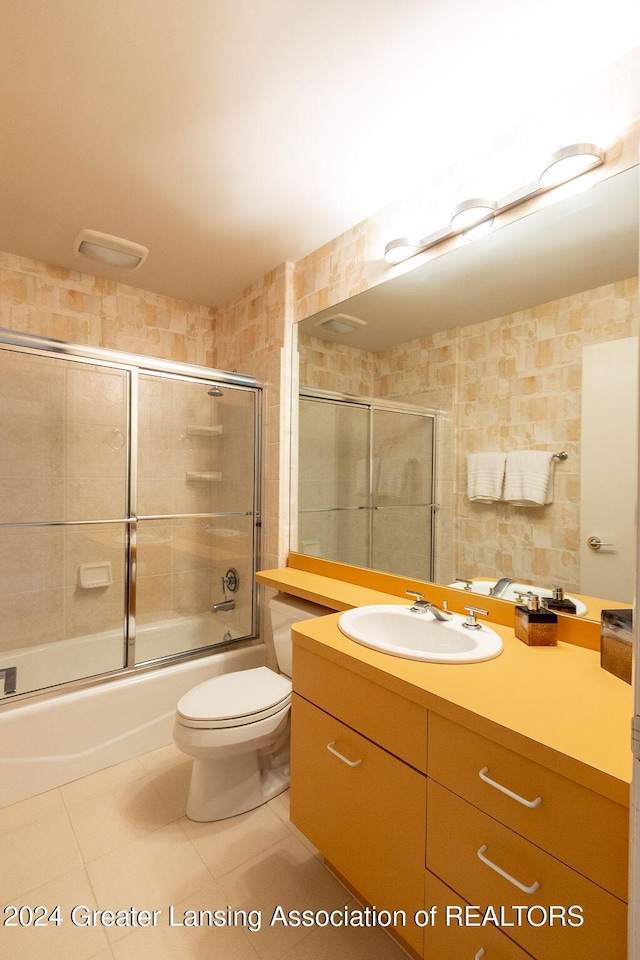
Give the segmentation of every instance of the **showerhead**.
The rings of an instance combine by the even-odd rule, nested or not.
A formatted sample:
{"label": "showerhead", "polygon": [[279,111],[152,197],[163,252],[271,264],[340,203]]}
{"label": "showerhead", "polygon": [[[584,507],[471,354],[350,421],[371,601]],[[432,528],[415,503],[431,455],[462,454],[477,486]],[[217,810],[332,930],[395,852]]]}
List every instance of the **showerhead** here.
{"label": "showerhead", "polygon": [[223,392],[216,384],[210,389],[208,391],[208,395],[212,397],[219,397],[223,396]]}

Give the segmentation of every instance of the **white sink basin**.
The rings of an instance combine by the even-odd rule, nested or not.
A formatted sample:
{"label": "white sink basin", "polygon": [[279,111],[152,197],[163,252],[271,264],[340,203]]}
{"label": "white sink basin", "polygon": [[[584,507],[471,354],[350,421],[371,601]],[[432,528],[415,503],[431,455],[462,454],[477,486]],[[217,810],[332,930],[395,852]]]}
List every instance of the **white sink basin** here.
{"label": "white sink basin", "polygon": [[373,605],[353,609],[342,613],[338,621],[339,629],[349,638],[361,644],[391,655],[411,659],[442,663],[467,663],[492,659],[502,653],[503,643],[498,634],[483,623],[477,630],[463,626],[465,618],[455,614],[451,620],[445,622],[437,620],[431,612],[415,613],[409,606],[393,605]]}
{"label": "white sink basin", "polygon": [[[551,598],[553,594],[551,590],[524,583],[516,582],[510,584],[504,593],[498,598],[519,603],[517,595],[529,592],[535,593],[541,598]],[[491,590],[498,581],[478,579],[470,581],[471,588],[466,587],[464,581],[456,581],[448,585],[459,589],[465,589],[469,592],[491,595]],[[581,617],[585,615],[587,611],[586,605],[575,597],[565,594],[566,598],[575,604],[576,608],[575,616]]]}

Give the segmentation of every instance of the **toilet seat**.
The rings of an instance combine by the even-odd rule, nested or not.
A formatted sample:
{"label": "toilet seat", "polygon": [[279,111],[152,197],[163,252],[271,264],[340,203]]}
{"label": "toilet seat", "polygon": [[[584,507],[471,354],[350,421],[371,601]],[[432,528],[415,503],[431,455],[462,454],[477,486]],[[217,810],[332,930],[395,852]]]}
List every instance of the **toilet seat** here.
{"label": "toilet seat", "polygon": [[249,670],[220,675],[198,685],[184,695],[178,702],[176,720],[180,725],[198,729],[217,729],[247,725],[273,716],[291,703],[291,681],[266,667],[257,667]]}

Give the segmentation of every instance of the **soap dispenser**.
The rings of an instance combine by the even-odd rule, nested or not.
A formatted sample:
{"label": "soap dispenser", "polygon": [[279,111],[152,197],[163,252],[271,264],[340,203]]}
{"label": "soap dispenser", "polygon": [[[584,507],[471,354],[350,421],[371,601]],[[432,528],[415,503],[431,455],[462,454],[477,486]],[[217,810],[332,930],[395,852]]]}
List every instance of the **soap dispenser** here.
{"label": "soap dispenser", "polygon": [[551,646],[557,644],[557,614],[547,609],[540,607],[540,599],[538,595],[531,593],[524,595],[520,595],[520,599],[524,600],[525,604],[515,605],[515,634],[518,639],[531,646]]}
{"label": "soap dispenser", "polygon": [[553,596],[545,601],[545,606],[549,609],[554,611],[575,614],[577,611],[576,604],[572,601],[564,596],[564,589],[560,586],[553,585]]}

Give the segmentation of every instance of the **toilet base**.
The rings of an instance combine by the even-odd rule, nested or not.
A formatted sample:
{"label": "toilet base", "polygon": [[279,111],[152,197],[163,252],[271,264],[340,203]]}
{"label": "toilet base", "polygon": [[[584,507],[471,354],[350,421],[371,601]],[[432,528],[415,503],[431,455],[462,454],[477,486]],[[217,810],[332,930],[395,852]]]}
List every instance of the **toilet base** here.
{"label": "toilet base", "polygon": [[261,805],[289,788],[289,773],[288,756],[275,758],[271,765],[261,769],[259,754],[255,751],[227,758],[202,760],[194,759],[186,810],[186,814],[189,819],[200,822],[214,821],[237,816]]}

